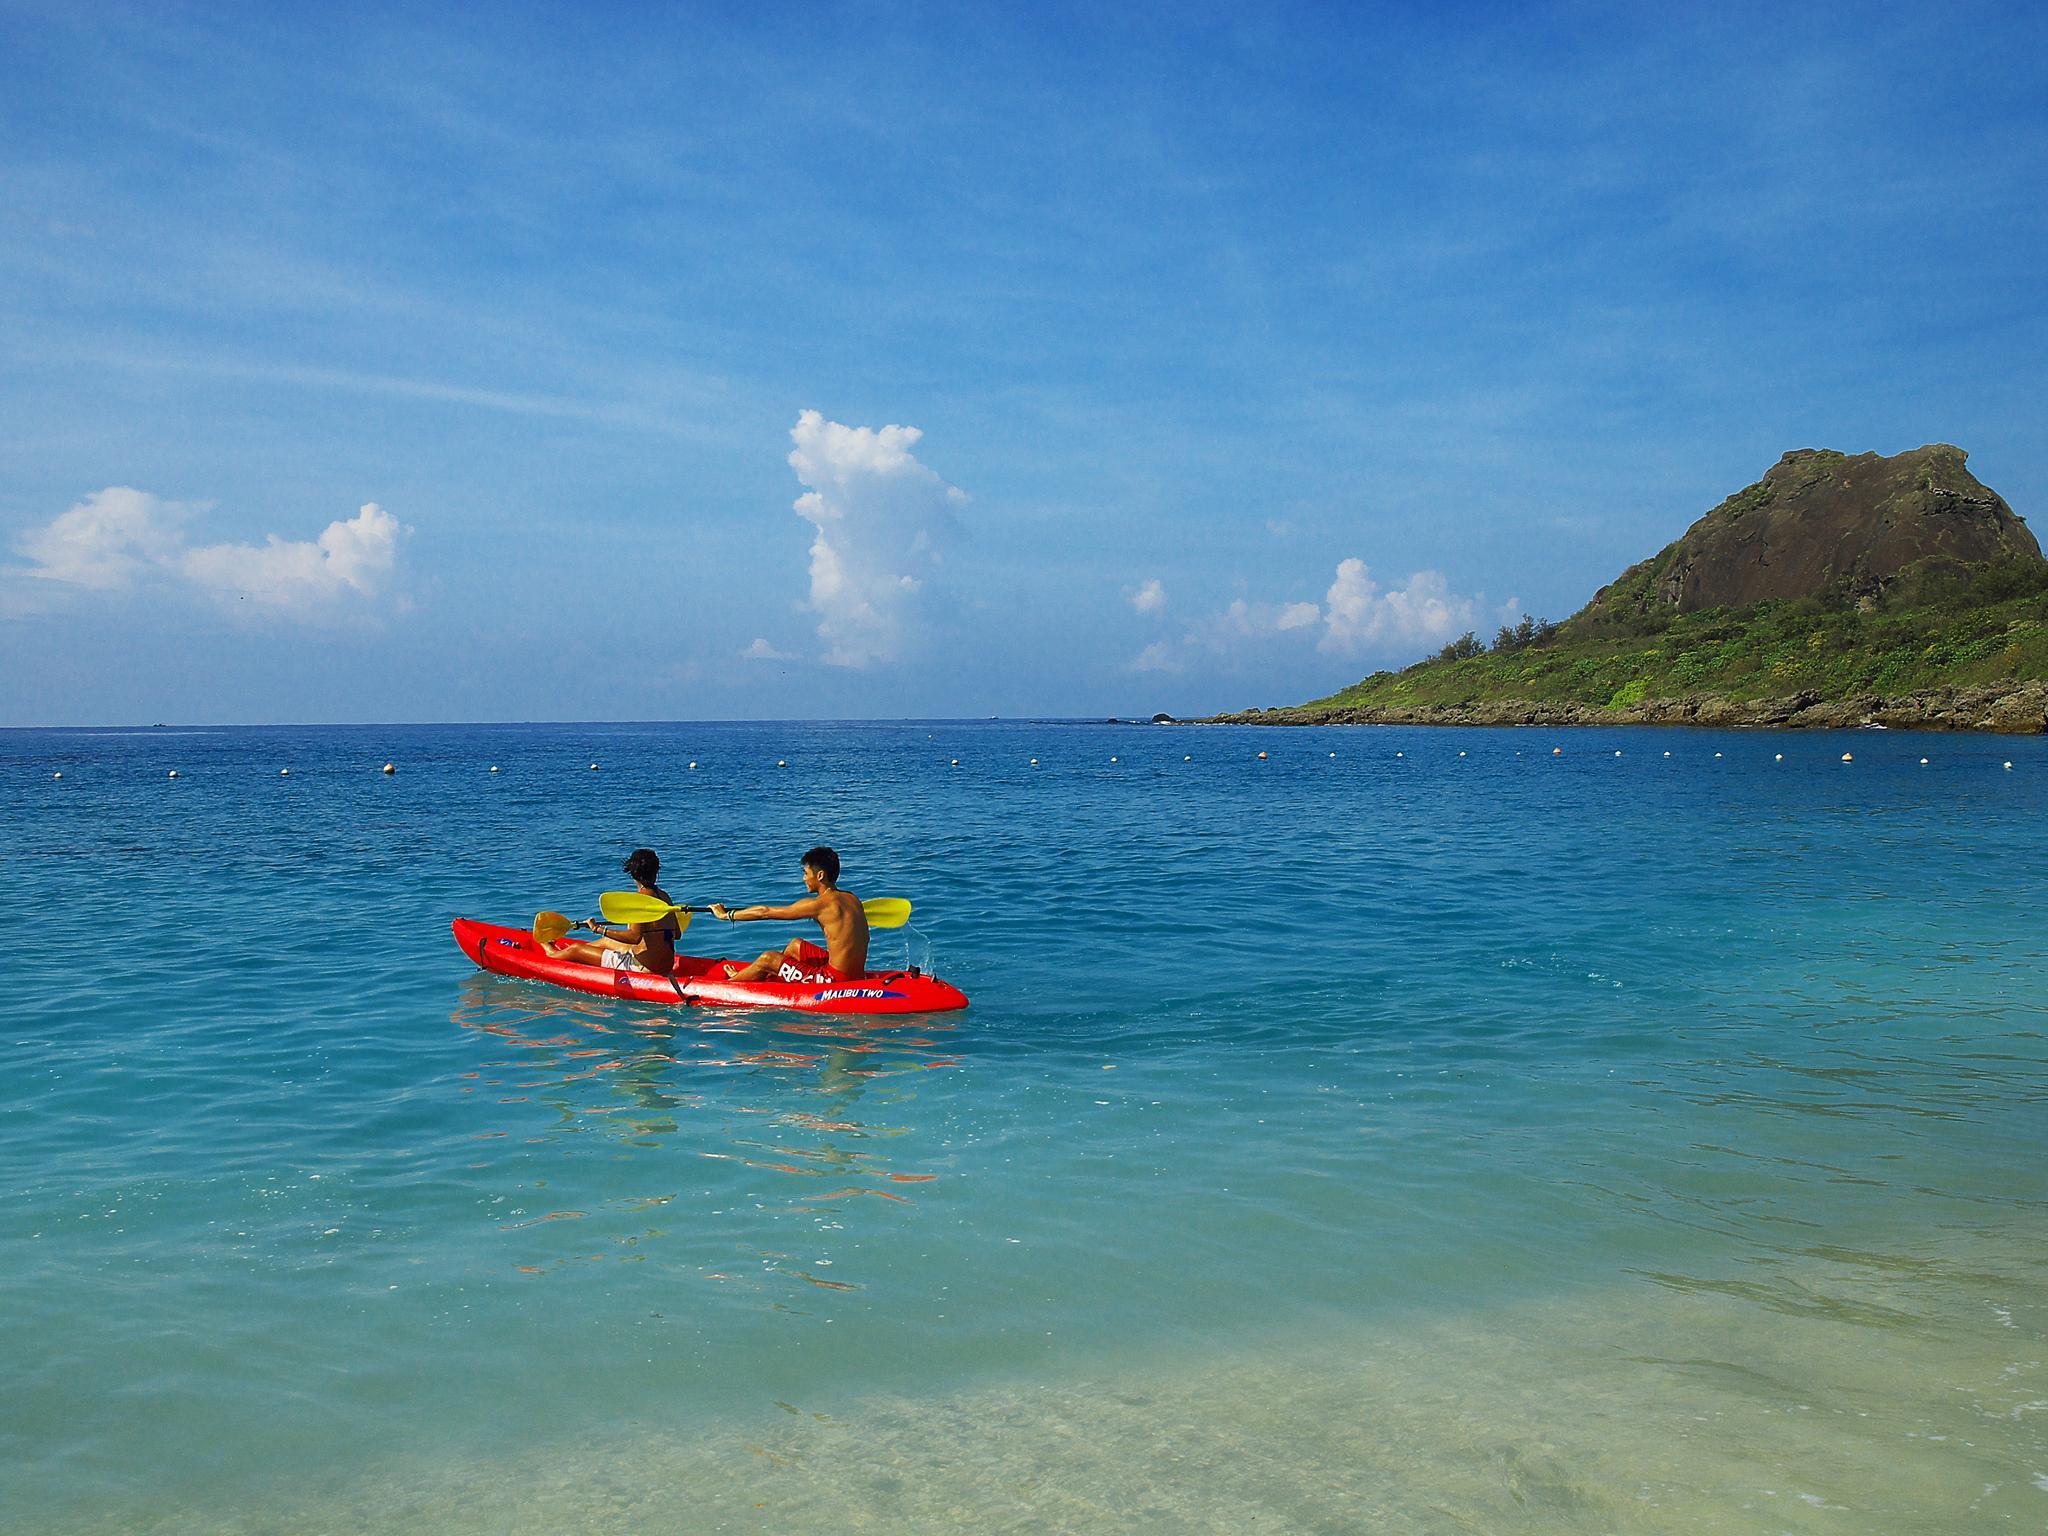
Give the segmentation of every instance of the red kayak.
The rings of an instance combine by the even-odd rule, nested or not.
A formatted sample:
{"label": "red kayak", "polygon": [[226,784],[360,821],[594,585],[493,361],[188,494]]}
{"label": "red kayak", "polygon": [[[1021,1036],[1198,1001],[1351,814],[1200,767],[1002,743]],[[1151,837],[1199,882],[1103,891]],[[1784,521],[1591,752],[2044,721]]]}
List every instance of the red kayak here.
{"label": "red kayak", "polygon": [[800,982],[723,980],[724,960],[678,955],[673,975],[663,976],[641,971],[620,971],[555,957],[525,930],[456,918],[451,928],[462,951],[485,971],[544,982],[582,992],[650,1004],[699,1004],[717,1007],[764,1007],[820,1013],[879,1015],[935,1012],[965,1008],[969,999],[951,984],[917,970],[871,971],[858,978]]}

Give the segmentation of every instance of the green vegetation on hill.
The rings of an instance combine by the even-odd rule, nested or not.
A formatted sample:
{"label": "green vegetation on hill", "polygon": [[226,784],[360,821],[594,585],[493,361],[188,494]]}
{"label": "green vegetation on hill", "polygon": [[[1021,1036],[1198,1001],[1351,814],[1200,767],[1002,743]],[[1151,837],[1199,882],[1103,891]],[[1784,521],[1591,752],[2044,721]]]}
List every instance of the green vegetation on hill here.
{"label": "green vegetation on hill", "polygon": [[1397,672],[1381,672],[1302,709],[1461,707],[1503,700],[1578,704],[1619,710],[1647,700],[1709,695],[1746,703],[1811,691],[1832,699],[1858,694],[1903,695],[1937,687],[2048,679],[2048,569],[2035,558],[1965,569],[1934,560],[1903,573],[1877,596],[1854,595],[1845,584],[1818,596],[1680,613],[1670,606],[1635,602],[1627,584],[1652,580],[1652,561],[1631,569],[1581,614],[1561,626],[1533,623],[1502,631],[1490,649],[1469,633],[1431,658]]}

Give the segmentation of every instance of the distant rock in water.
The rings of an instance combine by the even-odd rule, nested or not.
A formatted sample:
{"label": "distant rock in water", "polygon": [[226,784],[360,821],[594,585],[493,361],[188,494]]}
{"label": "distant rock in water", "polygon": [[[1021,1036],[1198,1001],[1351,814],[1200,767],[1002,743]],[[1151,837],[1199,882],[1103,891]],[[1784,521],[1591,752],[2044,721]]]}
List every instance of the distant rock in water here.
{"label": "distant rock in water", "polygon": [[1908,568],[1931,560],[1969,567],[2007,559],[2039,564],[2044,558],[2034,537],[2003,499],[1970,474],[1963,449],[1937,443],[1887,458],[1871,452],[1853,457],[1832,450],[1802,449],[1786,453],[1763,479],[1730,497],[1694,523],[1679,540],[1597,592],[1584,617],[1627,618],[1674,611],[1679,614],[1839,592],[1852,597],[1873,597]]}

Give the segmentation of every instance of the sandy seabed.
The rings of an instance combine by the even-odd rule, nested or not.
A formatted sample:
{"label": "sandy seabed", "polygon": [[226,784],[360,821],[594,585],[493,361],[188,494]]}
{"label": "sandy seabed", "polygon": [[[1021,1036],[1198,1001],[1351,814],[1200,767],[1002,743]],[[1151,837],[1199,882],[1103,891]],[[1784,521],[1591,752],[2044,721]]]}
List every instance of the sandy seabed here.
{"label": "sandy seabed", "polygon": [[482,1532],[1949,1532],[2048,1529],[2048,1277],[2039,1246],[1973,1238],[1940,1263],[1819,1248],[1797,1263],[1759,1262],[1738,1279],[1641,1273],[1613,1289],[1476,1315],[1332,1327],[1314,1338],[1214,1349],[949,1395],[767,1405],[758,1421],[684,1432],[641,1423],[597,1439],[533,1445],[510,1459],[412,1460],[363,1469],[333,1488],[278,1491],[260,1507],[134,1511],[76,1529],[251,1533]]}

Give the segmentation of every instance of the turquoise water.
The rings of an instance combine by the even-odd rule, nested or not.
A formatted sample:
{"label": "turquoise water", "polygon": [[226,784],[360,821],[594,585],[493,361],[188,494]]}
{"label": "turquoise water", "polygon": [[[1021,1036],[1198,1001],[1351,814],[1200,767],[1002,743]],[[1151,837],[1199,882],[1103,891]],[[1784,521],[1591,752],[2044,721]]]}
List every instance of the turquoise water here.
{"label": "turquoise water", "polygon": [[[998,722],[0,732],[0,893],[19,925],[1,966],[0,1529],[958,1529],[2041,1529],[2048,1520],[2048,835],[2048,743],[1908,734],[1172,729]],[[820,839],[841,849],[850,889],[914,900],[914,928],[876,935],[875,963],[925,963],[969,992],[968,1012],[885,1024],[631,1008],[475,973],[452,944],[448,919],[589,910],[632,845],[655,845],[679,899],[754,900],[795,892],[797,854]],[[699,924],[696,948],[777,934]]]}

